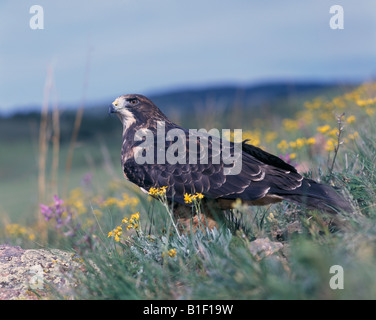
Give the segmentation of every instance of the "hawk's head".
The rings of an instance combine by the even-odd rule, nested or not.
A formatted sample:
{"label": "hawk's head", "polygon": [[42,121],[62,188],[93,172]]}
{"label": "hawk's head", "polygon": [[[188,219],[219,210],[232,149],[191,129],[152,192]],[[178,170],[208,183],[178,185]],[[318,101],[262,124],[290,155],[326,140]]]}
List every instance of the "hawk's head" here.
{"label": "hawk's head", "polygon": [[142,95],[138,94],[128,94],[120,96],[110,105],[109,109],[109,113],[116,113],[122,122],[125,129],[129,128],[132,124],[136,123],[140,124],[147,123],[147,121],[151,119],[160,120],[167,120],[165,116],[153,102],[146,97]]}

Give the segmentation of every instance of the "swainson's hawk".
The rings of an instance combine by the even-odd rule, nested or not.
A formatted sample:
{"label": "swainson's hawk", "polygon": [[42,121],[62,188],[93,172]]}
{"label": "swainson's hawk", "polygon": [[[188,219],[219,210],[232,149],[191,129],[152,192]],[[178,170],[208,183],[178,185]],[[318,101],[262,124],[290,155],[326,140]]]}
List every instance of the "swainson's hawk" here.
{"label": "swainson's hawk", "polygon": [[[184,194],[202,193],[205,201],[211,201],[216,203],[223,209],[229,208],[237,198],[251,205],[263,205],[284,200],[291,201],[305,206],[309,208],[331,212],[352,210],[350,203],[337,193],[335,189],[327,185],[320,184],[310,179],[303,178],[294,167],[275,156],[266,152],[259,148],[243,142],[240,147],[241,171],[237,174],[225,174],[226,167],[232,167],[222,159],[218,162],[218,158],[215,159],[214,143],[219,141],[221,152],[228,148],[234,155],[236,146],[232,142],[225,145],[223,139],[209,138],[206,150],[196,135],[172,122],[165,116],[155,104],[143,95],[135,94],[129,94],[118,97],[110,107],[109,112],[117,114],[123,125],[123,142],[121,156],[122,169],[126,178],[147,192],[152,188],[158,188],[167,186],[167,199],[180,206],[190,206],[184,200]],[[184,146],[186,154],[180,163],[158,163],[158,153],[168,153],[168,149],[177,141],[170,139],[165,139],[164,144],[158,144],[158,123],[164,123],[164,132],[162,138],[166,138],[167,132],[176,129],[184,134],[187,140]],[[151,144],[142,152],[154,152],[149,162],[140,164],[135,157],[136,151],[145,141],[147,132],[152,133],[154,137]],[[190,161],[188,154],[191,150],[198,159],[197,163]],[[208,156],[207,161],[200,162],[204,154]],[[140,139],[144,132],[144,139]]]}

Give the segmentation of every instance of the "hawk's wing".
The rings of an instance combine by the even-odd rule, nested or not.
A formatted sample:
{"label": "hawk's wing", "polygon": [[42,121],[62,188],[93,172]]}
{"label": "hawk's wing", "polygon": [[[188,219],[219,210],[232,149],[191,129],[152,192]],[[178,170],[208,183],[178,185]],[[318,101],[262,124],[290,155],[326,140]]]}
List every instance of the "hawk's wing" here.
{"label": "hawk's wing", "polygon": [[[172,164],[167,162],[163,164],[157,164],[157,154],[158,147],[156,139],[154,145],[154,164],[138,164],[132,156],[124,162],[124,173],[129,180],[147,191],[152,187],[159,187],[168,186],[167,193],[167,198],[184,204],[184,194],[202,193],[206,198],[219,199],[235,199],[239,198],[252,201],[260,199],[269,194],[287,193],[301,186],[303,178],[296,172],[295,168],[289,165],[280,159],[258,148],[243,143],[238,153],[235,152],[235,144],[213,137],[206,140],[185,131],[187,140],[183,147],[186,159],[186,164]],[[241,162],[241,172],[235,175],[224,174],[232,165],[227,162],[231,156],[238,157]],[[174,141],[167,142],[163,150],[167,152],[173,150]],[[189,151],[192,157],[198,159],[195,165],[189,158]],[[207,141],[208,147],[204,147]],[[218,143],[221,147],[218,151]]]}

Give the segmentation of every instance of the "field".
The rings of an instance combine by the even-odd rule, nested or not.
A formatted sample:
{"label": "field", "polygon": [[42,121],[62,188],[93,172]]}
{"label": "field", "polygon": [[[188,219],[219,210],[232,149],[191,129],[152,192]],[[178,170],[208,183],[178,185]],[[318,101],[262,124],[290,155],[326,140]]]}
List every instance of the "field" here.
{"label": "field", "polygon": [[[105,117],[87,117],[85,112],[77,139],[73,139],[75,114],[67,112],[45,115],[36,114],[1,119],[0,198],[0,242],[27,248],[59,248],[77,254],[86,272],[84,276],[78,273],[75,281],[80,284],[69,296],[61,296],[51,288],[51,299],[376,299],[376,293],[376,211],[375,207],[376,199],[376,83],[367,83],[357,87],[326,91],[292,101],[283,100],[284,109],[269,108],[245,109],[234,102],[231,107],[214,113],[210,103],[197,111],[191,118],[172,113],[170,117],[188,127],[243,128],[243,138],[294,165],[301,173],[320,182],[338,186],[353,204],[354,212],[331,215],[306,209],[287,202],[263,207],[247,207],[238,205],[226,213],[226,220],[213,230],[203,228],[184,233],[176,231],[161,189],[159,201],[143,194],[133,185],[122,178],[120,163],[121,128],[118,119]],[[343,282],[337,279],[334,270],[343,270]],[[195,198],[196,211],[200,213],[200,198]],[[73,161],[69,167],[70,154]]]}

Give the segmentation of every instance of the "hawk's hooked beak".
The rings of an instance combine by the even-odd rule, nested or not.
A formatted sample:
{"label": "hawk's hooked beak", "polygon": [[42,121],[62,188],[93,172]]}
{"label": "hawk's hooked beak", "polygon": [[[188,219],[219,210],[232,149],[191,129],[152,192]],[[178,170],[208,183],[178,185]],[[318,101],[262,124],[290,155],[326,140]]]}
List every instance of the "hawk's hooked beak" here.
{"label": "hawk's hooked beak", "polygon": [[116,99],[109,107],[108,114],[113,113],[117,113],[118,111],[117,104],[118,106],[118,99]]}
{"label": "hawk's hooked beak", "polygon": [[112,103],[109,107],[108,114],[115,113],[117,112],[117,110],[113,104]]}

